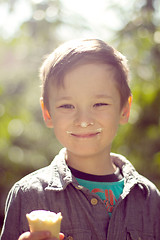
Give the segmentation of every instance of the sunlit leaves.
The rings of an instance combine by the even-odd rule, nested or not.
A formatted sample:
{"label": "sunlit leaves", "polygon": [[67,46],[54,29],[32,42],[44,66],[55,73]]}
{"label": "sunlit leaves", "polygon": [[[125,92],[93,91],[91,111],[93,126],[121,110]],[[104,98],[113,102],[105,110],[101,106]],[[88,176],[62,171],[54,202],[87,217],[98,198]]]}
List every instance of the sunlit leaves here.
{"label": "sunlit leaves", "polygon": [[[3,19],[4,11],[0,21],[5,23],[1,24],[0,53],[1,68],[0,83],[0,174],[1,178],[0,187],[3,196],[0,211],[3,216],[4,201],[7,193],[13,183],[29,172],[46,165],[47,165],[62,146],[56,141],[53,132],[45,127],[41,114],[39,100],[41,90],[38,75],[39,68],[44,56],[50,52],[63,41],[73,38],[84,37],[88,37],[88,31],[93,36],[99,37],[104,40],[108,39],[107,30],[116,32],[111,43],[123,53],[128,58],[131,71],[130,75],[133,100],[130,119],[128,125],[120,127],[116,138],[113,145],[113,151],[123,154],[130,159],[138,170],[156,183],[160,183],[160,29],[159,25],[160,19],[160,4],[159,0],[136,0],[132,1],[120,0],[114,0],[110,2],[110,7],[108,11],[108,1],[103,1],[105,14],[99,17],[104,20],[100,27],[97,23],[98,11],[96,16],[92,13],[89,22],[82,16],[68,9],[63,7],[62,1],[53,0],[2,0],[0,6],[5,5],[6,12],[10,13],[8,18]],[[16,19],[20,18],[21,14],[25,14],[25,19],[19,21],[14,34],[11,30],[16,21],[11,24],[12,17],[16,15]],[[119,24],[115,26],[116,21],[113,21],[111,12],[114,8],[114,17],[117,13]],[[26,6],[21,13],[17,3],[26,4]],[[8,29],[12,32],[8,35]],[[107,20],[108,14],[111,19]],[[88,9],[84,11],[89,14]],[[92,6],[89,11],[93,11]]]}
{"label": "sunlit leaves", "polygon": [[[133,97],[133,103],[130,120],[129,119],[130,127],[125,131],[120,131],[120,135],[114,143],[113,151],[121,150],[121,152],[128,156],[141,173],[142,173],[158,184],[159,181],[160,169],[155,166],[160,166],[160,159],[159,155],[160,147],[160,77],[160,66],[159,68],[160,58],[159,29],[157,23],[157,17],[156,19],[158,8],[153,7],[157,1],[150,1],[144,1],[139,10],[132,20],[128,22],[124,28],[120,31],[117,40],[118,48],[128,57],[131,71],[131,85]],[[150,2],[150,5],[147,4]]]}

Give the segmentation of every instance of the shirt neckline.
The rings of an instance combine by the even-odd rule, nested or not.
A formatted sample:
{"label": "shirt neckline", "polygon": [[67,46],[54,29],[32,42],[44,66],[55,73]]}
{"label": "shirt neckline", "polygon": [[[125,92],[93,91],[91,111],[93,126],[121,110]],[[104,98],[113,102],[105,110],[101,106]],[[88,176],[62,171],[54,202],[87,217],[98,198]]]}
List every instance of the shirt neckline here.
{"label": "shirt neckline", "polygon": [[121,173],[119,168],[117,167],[115,172],[113,174],[105,175],[96,175],[90,174],[83,172],[80,171],[69,166],[68,166],[71,171],[71,173],[72,173],[74,177],[85,180],[97,182],[115,182],[119,181],[123,179],[122,173]]}

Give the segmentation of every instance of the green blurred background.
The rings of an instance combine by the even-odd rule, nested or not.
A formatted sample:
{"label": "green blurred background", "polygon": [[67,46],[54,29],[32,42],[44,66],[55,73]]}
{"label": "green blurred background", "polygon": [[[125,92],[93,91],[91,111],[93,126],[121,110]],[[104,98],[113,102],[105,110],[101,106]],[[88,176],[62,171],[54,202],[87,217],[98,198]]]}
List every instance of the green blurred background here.
{"label": "green blurred background", "polygon": [[147,177],[155,183],[160,190],[160,4],[159,0],[114,0],[110,1],[100,0],[10,0],[0,0],[0,58],[0,229],[3,222],[5,201],[8,191],[15,182],[28,173],[33,171],[50,163],[54,156],[61,147],[55,138],[53,132],[45,127],[41,114],[39,99],[41,93],[38,72],[44,56],[54,50],[59,44],[71,39],[83,37],[87,38],[99,38],[111,44],[120,51],[128,58],[131,71],[130,75],[133,100],[131,115],[128,125],[121,127],[117,137],[114,142],[112,151],[123,154],[130,159],[139,172]]}

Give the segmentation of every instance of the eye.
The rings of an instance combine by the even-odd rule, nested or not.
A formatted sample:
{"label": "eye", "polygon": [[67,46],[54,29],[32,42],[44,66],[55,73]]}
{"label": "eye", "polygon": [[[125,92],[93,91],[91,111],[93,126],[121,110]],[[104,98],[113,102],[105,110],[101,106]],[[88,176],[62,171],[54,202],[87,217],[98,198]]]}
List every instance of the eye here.
{"label": "eye", "polygon": [[110,104],[104,103],[97,103],[93,105],[95,106],[93,107],[97,107],[108,106]]}
{"label": "eye", "polygon": [[57,108],[68,109],[74,109],[74,106],[70,104],[65,104],[60,106]]}

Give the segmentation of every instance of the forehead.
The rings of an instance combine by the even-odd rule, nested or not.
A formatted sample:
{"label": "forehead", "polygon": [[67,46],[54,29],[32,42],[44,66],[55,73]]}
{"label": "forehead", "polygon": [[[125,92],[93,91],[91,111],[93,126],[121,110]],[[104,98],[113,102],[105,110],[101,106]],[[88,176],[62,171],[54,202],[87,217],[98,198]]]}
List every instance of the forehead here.
{"label": "forehead", "polygon": [[104,64],[86,64],[84,65],[78,66],[75,68],[66,73],[63,79],[63,84],[59,85],[55,83],[49,88],[50,92],[50,96],[53,95],[68,95],[73,96],[77,94],[82,96],[85,95],[104,95],[119,94],[117,90],[115,78],[114,80],[114,72],[112,67]]}
{"label": "forehead", "polygon": [[66,73],[62,76],[64,77],[58,78],[53,80],[52,83],[55,87],[62,87],[66,86],[67,82],[73,80],[73,84],[75,84],[76,85],[78,80],[80,79],[82,80],[91,78],[93,83],[96,78],[99,78],[99,80],[102,78],[106,78],[106,81],[108,78],[112,78],[114,80],[116,79],[115,74],[116,71],[114,67],[111,65],[106,64],[98,62],[88,63],[88,62],[86,63],[82,63],[74,66],[66,71]]}
{"label": "forehead", "polygon": [[64,85],[66,85],[68,81],[69,82],[73,82],[71,83],[77,85],[78,80],[81,84],[82,81],[84,85],[86,81],[92,82],[92,84],[97,83],[97,80],[99,80],[98,83],[101,84],[102,82],[102,80],[106,79],[106,82],[108,78],[114,78],[113,70],[112,70],[111,66],[110,66],[103,64],[87,63],[89,64],[84,64],[76,67],[67,72],[64,77]]}

